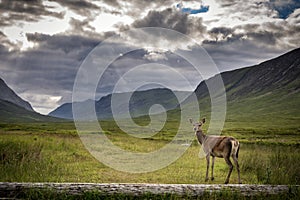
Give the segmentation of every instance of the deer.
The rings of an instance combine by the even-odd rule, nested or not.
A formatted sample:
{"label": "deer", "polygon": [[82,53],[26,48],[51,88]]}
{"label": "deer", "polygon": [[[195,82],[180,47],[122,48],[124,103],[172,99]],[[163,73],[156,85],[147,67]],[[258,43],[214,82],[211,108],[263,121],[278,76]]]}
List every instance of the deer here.
{"label": "deer", "polygon": [[226,163],[229,167],[229,171],[224,184],[228,184],[233,169],[233,165],[230,159],[230,157],[232,157],[238,173],[238,180],[239,184],[241,184],[239,164],[238,163],[238,156],[240,145],[238,140],[233,137],[227,136],[221,136],[205,135],[203,131],[202,130],[202,125],[205,123],[206,119],[204,118],[195,124],[192,119],[189,119],[190,123],[193,125],[195,133],[196,136],[198,141],[202,147],[205,154],[207,166],[206,171],[206,176],[205,181],[206,183],[209,179],[208,177],[210,161],[210,157],[212,157],[211,174],[211,179],[213,182],[214,178],[214,167],[215,157],[221,158],[225,158],[224,159]]}

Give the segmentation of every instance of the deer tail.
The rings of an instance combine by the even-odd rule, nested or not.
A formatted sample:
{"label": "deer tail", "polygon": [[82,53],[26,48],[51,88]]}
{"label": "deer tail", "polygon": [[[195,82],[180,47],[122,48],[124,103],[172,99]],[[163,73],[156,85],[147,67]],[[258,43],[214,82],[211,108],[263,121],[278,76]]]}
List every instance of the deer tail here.
{"label": "deer tail", "polygon": [[240,145],[238,141],[237,140],[233,140],[231,141],[232,145],[232,149],[231,154],[234,155],[235,153],[237,159],[238,157]]}
{"label": "deer tail", "polygon": [[236,154],[236,158],[238,158],[238,157],[240,146],[239,142],[238,141],[238,146]]}

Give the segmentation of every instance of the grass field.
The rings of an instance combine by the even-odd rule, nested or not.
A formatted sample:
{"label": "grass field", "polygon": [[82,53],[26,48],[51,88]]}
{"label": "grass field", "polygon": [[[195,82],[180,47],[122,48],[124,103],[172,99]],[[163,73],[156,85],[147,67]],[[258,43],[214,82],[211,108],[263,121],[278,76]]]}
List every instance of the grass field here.
{"label": "grass field", "polygon": [[[117,171],[104,165],[91,156],[84,147],[77,133],[73,123],[69,122],[58,123],[0,124],[0,181],[33,182],[68,182],[127,183],[204,183],[206,164],[205,159],[198,159],[199,146],[195,140],[181,158],[167,167],[151,173],[134,174]],[[280,128],[269,129],[250,127],[244,128],[234,128],[234,122],[229,122],[225,125],[224,134],[232,135],[241,141],[241,147],[239,160],[241,169],[242,182],[248,184],[300,184],[300,136],[297,129],[293,129],[281,135]],[[151,139],[141,139],[128,136],[117,128],[115,129],[114,122],[101,122],[107,135],[113,143],[127,150],[142,152],[150,152],[163,146],[173,137],[176,121],[169,122],[165,128]],[[224,183],[228,168],[223,159],[216,159],[215,170],[215,180],[207,183]],[[237,183],[237,174],[234,169],[229,183]]]}

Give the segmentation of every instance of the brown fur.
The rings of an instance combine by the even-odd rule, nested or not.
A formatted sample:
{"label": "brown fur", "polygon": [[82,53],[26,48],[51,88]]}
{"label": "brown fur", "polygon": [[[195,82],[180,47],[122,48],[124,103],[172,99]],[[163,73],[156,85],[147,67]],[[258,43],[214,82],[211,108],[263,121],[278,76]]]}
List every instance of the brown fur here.
{"label": "brown fur", "polygon": [[211,180],[214,180],[213,171],[214,167],[214,163],[215,157],[224,158],[225,161],[229,167],[229,171],[227,177],[225,181],[225,184],[229,183],[230,176],[233,169],[233,166],[230,157],[232,157],[234,161],[236,168],[237,168],[238,176],[239,183],[241,183],[240,176],[240,172],[239,168],[238,159],[239,148],[240,146],[238,140],[232,137],[222,136],[206,136],[202,130],[202,126],[205,122],[205,118],[200,121],[200,122],[193,124],[192,118],[190,121],[193,125],[196,136],[199,143],[201,144],[206,155],[207,166],[205,182],[206,181],[208,180],[208,174],[210,162],[210,157],[212,157],[212,163]]}

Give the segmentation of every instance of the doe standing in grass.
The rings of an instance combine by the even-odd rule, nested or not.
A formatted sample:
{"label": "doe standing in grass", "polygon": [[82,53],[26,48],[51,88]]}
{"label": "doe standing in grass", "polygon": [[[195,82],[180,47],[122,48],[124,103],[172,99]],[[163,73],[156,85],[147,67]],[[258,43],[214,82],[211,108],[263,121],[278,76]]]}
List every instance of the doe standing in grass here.
{"label": "doe standing in grass", "polygon": [[202,126],[205,122],[205,118],[204,118],[199,122],[195,123],[194,124],[192,119],[190,119],[190,122],[194,127],[195,134],[197,137],[198,142],[201,144],[205,154],[207,163],[206,176],[205,181],[208,181],[208,176],[210,161],[210,156],[212,157],[211,176],[211,180],[214,180],[213,169],[214,171],[214,163],[215,157],[224,158],[226,162],[229,167],[229,171],[227,177],[225,181],[225,184],[229,183],[230,176],[233,169],[233,165],[230,159],[230,157],[232,157],[236,166],[238,174],[238,181],[241,185],[240,174],[240,173],[238,161],[238,156],[240,144],[239,143],[236,139],[232,137],[222,136],[211,136],[205,135],[203,131],[202,130]]}

